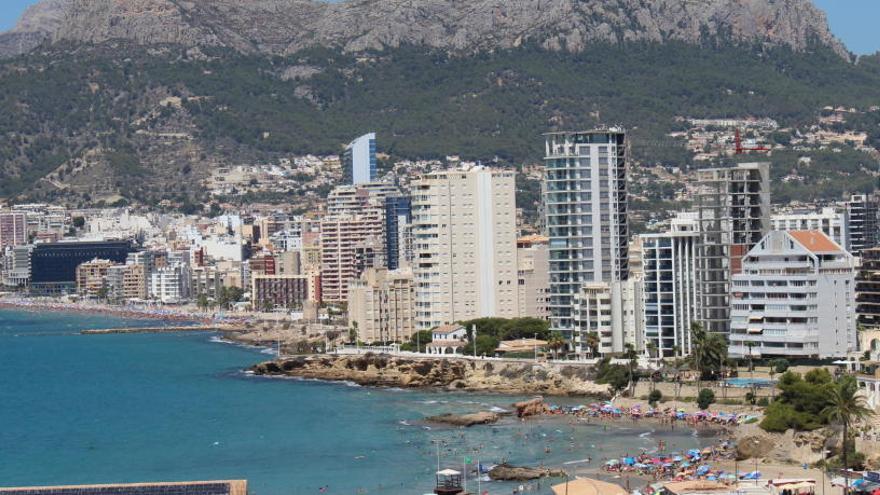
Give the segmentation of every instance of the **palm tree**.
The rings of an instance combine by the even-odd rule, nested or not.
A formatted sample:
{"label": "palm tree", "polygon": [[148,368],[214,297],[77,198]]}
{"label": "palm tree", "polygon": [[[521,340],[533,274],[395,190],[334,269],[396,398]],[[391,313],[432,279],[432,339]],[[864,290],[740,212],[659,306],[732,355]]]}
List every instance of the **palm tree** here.
{"label": "palm tree", "polygon": [[648,357],[651,358],[655,358],[657,353],[657,344],[652,340],[653,341],[649,341],[646,345],[646,348],[648,352]]}
{"label": "palm tree", "polygon": [[548,340],[548,346],[553,352],[556,359],[558,359],[558,351],[564,347],[566,343],[565,339],[562,336],[559,332],[552,332]]}
{"label": "palm tree", "polygon": [[839,380],[830,391],[829,398],[829,405],[821,412],[831,420],[843,425],[842,456],[846,480],[844,493],[848,493],[849,486],[848,467],[848,452],[847,445],[850,427],[857,422],[871,416],[875,413],[868,407],[864,396],[859,393],[857,380],[850,376],[845,376]]}
{"label": "palm tree", "polygon": [[634,396],[635,373],[637,365],[638,354],[635,350],[634,346],[630,343],[626,343],[625,348],[624,357],[629,360],[629,375],[630,383],[628,388],[632,387],[632,392]]}
{"label": "palm tree", "polygon": [[591,357],[594,357],[598,350],[599,346],[599,336],[597,332],[589,332],[586,337],[586,343],[588,348],[590,349]]}
{"label": "palm tree", "polygon": [[694,322],[691,327],[691,340],[692,344],[691,357],[691,361],[698,374],[698,390],[699,390],[703,376],[706,372],[719,370],[725,359],[727,354],[727,345],[724,337],[719,334],[711,333],[706,332],[702,325],[698,322]]}

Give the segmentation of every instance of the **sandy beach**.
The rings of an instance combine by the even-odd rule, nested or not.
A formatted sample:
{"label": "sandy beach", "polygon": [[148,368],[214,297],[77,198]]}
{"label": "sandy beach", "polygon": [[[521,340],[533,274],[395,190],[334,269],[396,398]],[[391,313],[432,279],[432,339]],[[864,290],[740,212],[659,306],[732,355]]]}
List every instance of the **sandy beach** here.
{"label": "sandy beach", "polygon": [[[162,320],[180,322],[208,323],[218,320],[214,314],[202,312],[189,307],[170,308],[166,307],[127,305],[114,305],[92,302],[74,301],[63,301],[53,298],[27,298],[5,297],[0,299],[0,309],[13,309],[25,311],[44,312],[44,311],[108,315],[129,318]],[[228,321],[231,318],[223,318]]]}

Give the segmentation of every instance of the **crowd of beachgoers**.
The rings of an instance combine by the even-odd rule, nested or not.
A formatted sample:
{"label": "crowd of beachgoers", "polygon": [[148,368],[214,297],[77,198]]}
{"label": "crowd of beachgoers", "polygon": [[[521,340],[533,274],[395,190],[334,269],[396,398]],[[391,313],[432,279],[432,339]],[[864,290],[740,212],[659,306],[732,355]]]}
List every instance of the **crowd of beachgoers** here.
{"label": "crowd of beachgoers", "polygon": [[[603,467],[604,471],[612,473],[630,473],[659,480],[683,481],[688,480],[703,480],[729,482],[735,481],[737,477],[734,473],[719,469],[714,469],[711,462],[734,459],[735,451],[730,441],[724,441],[715,446],[702,449],[690,449],[685,452],[662,452],[662,449],[653,453],[644,452],[636,456],[627,456],[606,461]],[[751,472],[739,474],[739,479],[750,479],[760,474]]]}
{"label": "crowd of beachgoers", "polygon": [[588,405],[566,406],[550,406],[550,415],[568,415],[583,419],[596,418],[611,419],[628,418],[635,421],[645,418],[651,418],[663,424],[673,425],[680,422],[692,427],[704,425],[735,426],[747,422],[757,421],[757,415],[720,412],[697,411],[689,413],[682,409],[675,409],[670,407],[658,408],[636,404],[630,407],[615,406],[611,401],[602,403],[592,403]]}
{"label": "crowd of beachgoers", "polygon": [[227,316],[220,314],[202,312],[190,307],[172,307],[151,305],[147,304],[141,305],[128,304],[122,305],[115,305],[86,301],[61,300],[54,298],[29,298],[5,297],[0,299],[0,308],[15,309],[27,311],[73,312],[77,313],[105,315],[136,319],[153,319],[174,322],[208,323],[233,320]]}

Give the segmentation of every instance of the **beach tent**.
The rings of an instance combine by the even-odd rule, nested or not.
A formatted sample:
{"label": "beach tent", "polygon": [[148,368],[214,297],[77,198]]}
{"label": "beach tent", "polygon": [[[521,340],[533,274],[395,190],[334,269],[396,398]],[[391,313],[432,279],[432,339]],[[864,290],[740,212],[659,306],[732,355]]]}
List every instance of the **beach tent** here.
{"label": "beach tent", "polygon": [[632,466],[636,464],[636,462],[635,458],[631,457],[626,457],[624,458],[623,459],[623,464],[628,466]]}
{"label": "beach tent", "polygon": [[593,479],[585,478],[577,478],[551,487],[555,495],[628,495],[627,491],[618,485]]}
{"label": "beach tent", "polygon": [[762,474],[758,471],[752,471],[741,476],[740,479],[745,480],[756,480],[760,479],[761,475]]}

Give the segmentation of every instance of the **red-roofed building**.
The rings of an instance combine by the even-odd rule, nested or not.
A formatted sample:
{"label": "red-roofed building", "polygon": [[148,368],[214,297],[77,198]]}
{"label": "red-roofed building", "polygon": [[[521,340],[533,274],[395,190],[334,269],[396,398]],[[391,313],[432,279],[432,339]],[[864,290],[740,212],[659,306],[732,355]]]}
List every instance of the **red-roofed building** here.
{"label": "red-roofed building", "polygon": [[818,358],[843,357],[857,348],[856,336],[855,289],[855,258],[821,231],[772,231],[756,244],[743,259],[742,272],[732,278],[730,352],[731,356],[753,356],[814,357]]}

